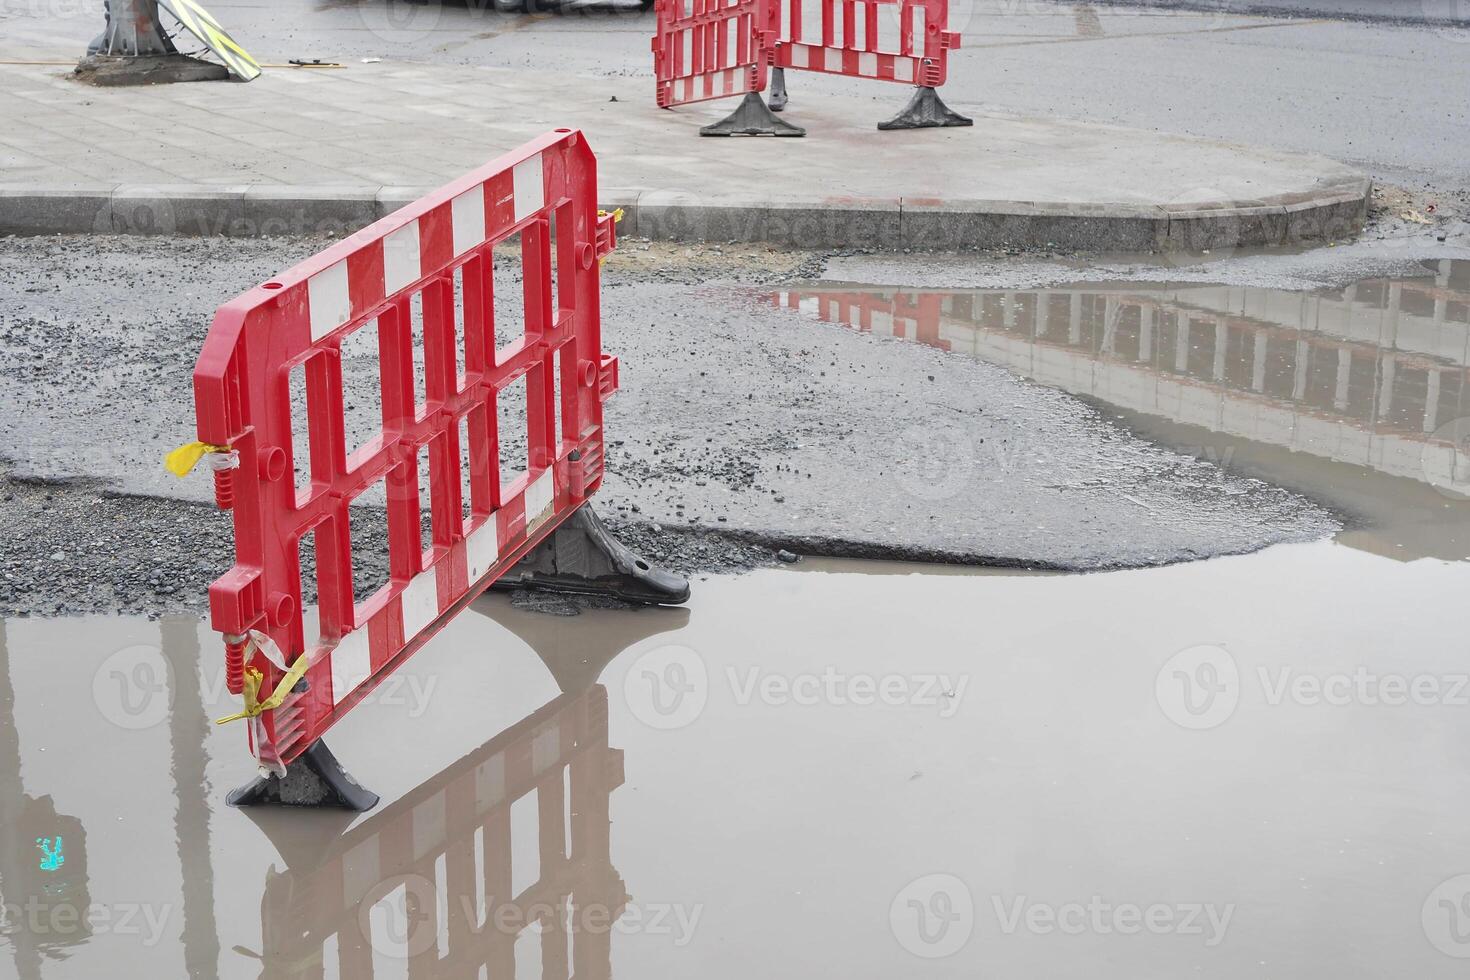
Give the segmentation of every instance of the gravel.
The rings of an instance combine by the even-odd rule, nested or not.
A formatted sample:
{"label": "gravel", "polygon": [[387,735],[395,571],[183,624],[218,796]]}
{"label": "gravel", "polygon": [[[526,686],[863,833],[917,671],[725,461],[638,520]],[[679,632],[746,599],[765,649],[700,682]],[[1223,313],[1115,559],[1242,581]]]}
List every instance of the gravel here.
{"label": "gravel", "polygon": [[[1335,514],[1303,497],[1137,439],[1074,397],[1012,376],[998,367],[821,323],[803,312],[778,308],[779,288],[823,275],[833,257],[750,246],[685,247],[624,239],[604,270],[604,344],[620,356],[622,389],[607,405],[607,477],[595,505],[619,536],[648,559],[686,573],[740,569],[778,561],[778,552],[1068,570],[1144,567],[1324,536],[1341,526]],[[193,438],[190,371],[215,305],[324,247],[321,240],[231,240],[60,237],[0,240],[0,420],[5,502],[0,509],[1,613],[200,609],[208,582],[230,562],[229,519],[213,509],[207,473],[179,482],[160,468],[163,452]],[[372,402],[378,379],[372,357],[344,357],[345,401]],[[1024,261],[975,255],[951,264],[1024,279],[1035,269]],[[354,544],[364,579],[380,574],[386,549],[370,532]],[[945,263],[915,256],[898,264],[899,281],[918,281]],[[516,295],[509,263],[497,294]]]}

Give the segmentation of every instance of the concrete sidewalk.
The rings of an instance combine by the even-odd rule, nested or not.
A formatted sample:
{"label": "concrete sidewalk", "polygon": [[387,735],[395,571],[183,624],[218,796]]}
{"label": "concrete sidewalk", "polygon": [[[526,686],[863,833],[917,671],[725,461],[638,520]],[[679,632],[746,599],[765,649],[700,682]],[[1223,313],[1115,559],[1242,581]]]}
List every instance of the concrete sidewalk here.
{"label": "concrete sidewalk", "polygon": [[[334,232],[360,227],[550,127],[581,127],[600,156],[604,202],[629,210],[623,233],[672,240],[761,241],[809,247],[938,248],[1007,246],[1147,250],[1217,248],[1349,238],[1365,221],[1370,185],[1360,172],[1322,157],[1126,129],[1000,114],[958,101],[953,107],[976,119],[973,128],[882,133],[874,125],[901,107],[909,90],[874,82],[872,100],[826,94],[817,76],[796,75],[787,119],[808,129],[806,139],[700,139],[696,130],[735,107],[731,99],[668,111],[655,108],[650,78],[588,78],[529,71],[378,62],[333,70],[271,70],[253,84],[205,83],[133,89],[95,89],[75,83],[64,66],[0,64],[0,233],[115,232],[252,235]],[[54,51],[5,51],[11,60],[64,58]]]}

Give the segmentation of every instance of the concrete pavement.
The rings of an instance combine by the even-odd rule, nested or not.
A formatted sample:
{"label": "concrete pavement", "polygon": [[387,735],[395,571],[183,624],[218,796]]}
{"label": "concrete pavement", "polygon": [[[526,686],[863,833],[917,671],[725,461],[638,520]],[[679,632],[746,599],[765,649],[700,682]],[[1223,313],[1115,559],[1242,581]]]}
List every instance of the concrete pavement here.
{"label": "concrete pavement", "polygon": [[[696,129],[734,107],[728,100],[668,111],[655,108],[648,79],[437,65],[358,62],[336,71],[275,70],[250,85],[220,83],[103,91],[77,85],[59,65],[0,65],[0,91],[11,126],[0,132],[0,233],[117,232],[249,235],[341,231],[361,226],[550,127],[582,127],[600,155],[604,201],[630,211],[623,233],[672,240],[761,241],[808,247],[904,248],[1015,247],[1152,250],[1217,248],[1344,238],[1362,227],[1370,191],[1365,175],[1320,156],[1006,113],[952,97],[955,107],[977,119],[974,128],[878,134],[873,127],[907,96],[899,86],[881,86],[893,104],[812,90],[798,91],[786,116],[810,131],[805,140],[700,139]],[[64,50],[48,43],[6,60],[64,60]]]}

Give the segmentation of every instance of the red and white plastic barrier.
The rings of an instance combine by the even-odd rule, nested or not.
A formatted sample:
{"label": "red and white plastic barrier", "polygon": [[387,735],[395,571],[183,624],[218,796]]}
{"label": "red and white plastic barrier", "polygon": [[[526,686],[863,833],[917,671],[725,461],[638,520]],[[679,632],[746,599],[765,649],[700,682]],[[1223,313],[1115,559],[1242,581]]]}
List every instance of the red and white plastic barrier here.
{"label": "red and white plastic barrier", "polygon": [[765,90],[775,40],[774,21],[777,0],[657,0],[656,32],[652,40],[658,106],[664,108]]}
{"label": "red and white plastic barrier", "polygon": [[948,30],[948,0],[784,0],[774,64],[779,67],[934,87],[942,86],[947,76],[948,50],[960,47],[960,33]]}
{"label": "red and white plastic barrier", "polygon": [[[233,453],[220,503],[233,509],[237,562],[209,588],[212,622],[230,646],[230,690],[239,694],[241,673],[260,672],[262,701],[304,655],[306,682],[251,720],[252,750],[264,766],[281,771],[459,611],[572,513],[601,483],[603,453],[602,403],[617,388],[617,360],[601,350],[599,260],[616,246],[613,218],[597,212],[597,162],[581,132],[557,129],[359,232],[220,308],[206,339],[194,376],[199,440]],[[381,427],[354,452],[345,443],[342,345],[355,331],[376,324]],[[390,580],[360,602],[355,600],[351,519],[354,501],[382,487],[386,500]],[[524,329],[508,345],[496,348],[495,248],[517,237],[523,276]],[[305,366],[310,483],[299,490],[292,479],[302,447],[294,439],[289,375]],[[314,536],[320,635],[305,635],[299,543]],[[525,379],[524,432],[498,432],[497,407],[506,387]],[[524,433],[526,472],[502,478],[501,442],[518,444]],[[424,373],[416,385],[413,332],[422,326]],[[419,455],[428,451],[428,499],[420,498]],[[468,458],[468,507],[462,499],[461,457]]]}
{"label": "red and white plastic barrier", "polygon": [[948,52],[961,46],[961,33],[949,30],[949,0],[658,0],[656,33],[652,40],[658,105],[665,108],[688,103],[764,91],[770,67],[813,71],[935,88],[947,79]]}

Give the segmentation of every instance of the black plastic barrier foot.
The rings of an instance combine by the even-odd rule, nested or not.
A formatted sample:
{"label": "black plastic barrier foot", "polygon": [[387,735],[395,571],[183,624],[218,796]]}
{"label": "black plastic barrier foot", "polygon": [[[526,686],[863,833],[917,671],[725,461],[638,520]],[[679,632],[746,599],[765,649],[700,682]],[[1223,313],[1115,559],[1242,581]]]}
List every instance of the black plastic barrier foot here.
{"label": "black plastic barrier foot", "polygon": [[960,115],[947,107],[940,98],[935,88],[921,85],[902,112],[893,118],[877,125],[878,130],[885,130],[967,126],[973,125],[973,120]]}
{"label": "black plastic barrier foot", "polygon": [[720,121],[700,128],[700,136],[764,135],[801,137],[806,135],[805,129],[777,119],[758,93],[750,91],[731,115]]}
{"label": "black plastic barrier foot", "polygon": [[690,597],[689,581],[682,576],[654,567],[617,541],[597,517],[589,505],[584,504],[545,540],[522,558],[512,570],[495,583],[494,588],[505,591],[523,589],[569,594],[609,596],[633,603],[653,605],[678,605]]}
{"label": "black plastic barrier foot", "polygon": [[767,99],[768,108],[773,112],[779,112],[784,109],[788,101],[784,68],[777,67],[772,70],[769,93]]}
{"label": "black plastic barrier foot", "polygon": [[283,778],[273,775],[259,776],[250,783],[229,793],[225,801],[231,806],[243,807],[273,804],[287,806],[347,809],[357,811],[367,811],[378,803],[380,797],[360,786],[335,758],[322,739],[318,739],[287,766],[287,775]]}

